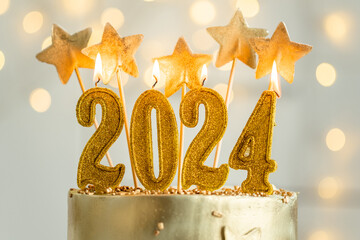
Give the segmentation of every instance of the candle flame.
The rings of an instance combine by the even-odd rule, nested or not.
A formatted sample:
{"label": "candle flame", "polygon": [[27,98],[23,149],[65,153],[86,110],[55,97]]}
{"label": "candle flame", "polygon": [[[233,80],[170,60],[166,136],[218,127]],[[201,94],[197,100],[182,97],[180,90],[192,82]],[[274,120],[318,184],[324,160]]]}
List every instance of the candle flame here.
{"label": "candle flame", "polygon": [[205,63],[202,68],[200,80],[202,81],[202,85],[204,85],[204,84],[207,79],[207,67]]}
{"label": "candle flame", "polygon": [[281,89],[280,80],[278,75],[276,62],[274,61],[273,63],[271,75],[270,80],[269,89],[267,90],[274,91],[279,99],[281,96]]}
{"label": "candle flame", "polygon": [[102,62],[100,53],[98,53],[95,61],[94,75],[93,80],[95,83],[95,85],[103,79],[102,74],[103,73],[102,70]]}
{"label": "candle flame", "polygon": [[153,67],[152,78],[152,79],[154,82],[153,86],[151,87],[154,88],[155,86],[158,82],[160,78],[160,70],[158,60],[155,60]]}

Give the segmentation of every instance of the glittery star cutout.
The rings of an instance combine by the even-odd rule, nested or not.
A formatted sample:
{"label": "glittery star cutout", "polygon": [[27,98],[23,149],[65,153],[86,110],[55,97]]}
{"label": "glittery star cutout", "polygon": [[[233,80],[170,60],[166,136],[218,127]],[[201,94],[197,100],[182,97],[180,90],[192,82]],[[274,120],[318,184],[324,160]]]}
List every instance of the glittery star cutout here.
{"label": "glittery star cutout", "polygon": [[116,71],[119,65],[123,71],[137,78],[139,74],[134,55],[141,42],[143,38],[143,34],[134,35],[121,38],[115,29],[108,22],[105,26],[101,42],[100,43],[86,48],[82,50],[83,53],[93,59],[96,59],[97,54],[100,53],[102,61],[103,77],[103,83],[108,84]]}
{"label": "glittery star cutout", "polygon": [[202,54],[193,54],[183,37],[182,36],[178,41],[172,55],[161,57],[157,59],[159,63],[161,74],[161,78],[165,79],[166,84],[165,87],[165,96],[169,97],[177,91],[182,87],[184,83],[191,89],[202,86],[201,71],[204,64],[208,65],[212,59],[212,55]]}
{"label": "glittery star cutout", "polygon": [[82,49],[87,46],[92,30],[89,28],[83,30],[72,35],[71,35],[61,28],[58,25],[54,24],[52,30],[52,44],[41,52],[36,55],[36,57],[39,61],[55,65],[60,79],[63,84],[67,83],[72,73],[76,67],[83,68],[94,68],[94,61],[81,53]]}
{"label": "glittery star cutout", "polygon": [[285,24],[281,22],[270,39],[260,38],[255,38],[250,40],[250,42],[256,52],[259,56],[259,62],[256,71],[256,79],[263,77],[271,72],[273,63],[275,60],[277,67],[277,71],[287,82],[292,83],[294,78],[295,62],[299,59],[304,56],[311,51],[312,47],[308,45],[296,43],[291,41],[286,28]]}
{"label": "glittery star cutout", "polygon": [[256,55],[249,42],[249,38],[264,37],[268,35],[267,29],[249,28],[249,27],[240,10],[237,10],[234,15],[229,24],[225,26],[217,27],[213,27],[207,28],[208,33],[220,44],[220,48],[218,56],[215,64],[217,68],[220,67],[236,58],[252,68],[256,68]]}

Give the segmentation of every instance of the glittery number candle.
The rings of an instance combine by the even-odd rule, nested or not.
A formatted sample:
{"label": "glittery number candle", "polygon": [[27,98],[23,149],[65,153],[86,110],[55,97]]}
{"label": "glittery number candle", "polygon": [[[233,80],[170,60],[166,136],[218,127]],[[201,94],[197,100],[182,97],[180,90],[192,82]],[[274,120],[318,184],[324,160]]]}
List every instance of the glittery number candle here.
{"label": "glittery number candle", "polygon": [[251,193],[263,192],[267,194],[272,194],[273,190],[272,186],[268,180],[268,175],[276,170],[276,162],[270,159],[271,151],[273,129],[275,117],[276,95],[275,91],[264,91],[259,100],[254,110],[240,136],[230,156],[229,163],[230,167],[234,169],[240,169],[247,170],[248,174],[246,179],[242,184],[242,192]]}
{"label": "glittery number candle", "polygon": [[80,158],[78,169],[77,183],[80,188],[85,188],[87,184],[94,184],[96,191],[103,191],[109,187],[113,188],[119,185],[123,177],[125,171],[125,167],[123,164],[119,164],[114,167],[110,167],[99,164],[106,152],[119,136],[124,124],[124,113],[122,105],[117,95],[109,89],[96,87],[88,90],[80,97],[77,104],[76,111],[78,122],[85,127],[89,127],[93,125],[95,118],[96,108],[96,104],[100,104],[102,109],[102,120],[99,127],[89,140],[84,149]]}
{"label": "glittery number candle", "polygon": [[[174,112],[167,98],[159,91],[152,89],[144,92],[137,100],[134,107],[131,120],[130,133],[130,143],[132,155],[132,159],[134,163],[137,176],[146,189],[151,190],[163,190],[170,186],[176,174],[179,143],[178,136],[178,132],[176,120]],[[154,174],[152,138],[151,112],[154,108],[156,111],[158,142],[159,160],[159,175],[157,179]]]}
{"label": "glittery number candle", "polygon": [[217,189],[224,185],[227,179],[229,171],[229,167],[228,164],[223,164],[218,168],[210,167],[203,165],[210,153],[223,136],[227,126],[227,111],[226,106],[221,96],[215,91],[211,89],[202,87],[192,90],[186,94],[180,105],[180,116],[181,120],[186,127],[194,127],[197,125],[199,117],[199,105],[202,104],[205,106],[205,121],[203,127],[193,140],[188,149],[185,156],[182,173],[182,185],[184,189],[188,189],[192,185],[197,185],[200,189],[212,191]]}

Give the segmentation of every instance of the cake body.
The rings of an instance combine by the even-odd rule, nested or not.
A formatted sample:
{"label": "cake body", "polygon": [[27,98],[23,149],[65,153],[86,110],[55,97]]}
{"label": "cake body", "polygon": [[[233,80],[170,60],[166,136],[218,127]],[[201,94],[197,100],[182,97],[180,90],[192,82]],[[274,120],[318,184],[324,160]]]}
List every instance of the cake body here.
{"label": "cake body", "polygon": [[[297,196],[294,192],[285,204],[282,196],[274,195],[264,197],[242,196],[191,195],[131,195],[127,196],[93,195],[80,194],[75,190],[71,190],[68,199],[68,240],[114,240],[127,239],[132,240],[155,239],[163,240],[176,239],[182,240],[203,239],[230,240],[234,239],[247,240],[297,240]],[[163,229],[159,231],[158,225],[163,224]]]}

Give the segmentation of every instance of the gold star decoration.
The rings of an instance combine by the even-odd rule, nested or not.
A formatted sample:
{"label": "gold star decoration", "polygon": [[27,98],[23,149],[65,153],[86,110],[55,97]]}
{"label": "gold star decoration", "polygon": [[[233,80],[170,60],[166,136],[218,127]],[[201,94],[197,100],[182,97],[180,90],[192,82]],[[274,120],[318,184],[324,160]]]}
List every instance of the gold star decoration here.
{"label": "gold star decoration", "polygon": [[181,88],[184,84],[191,89],[202,86],[201,71],[204,64],[208,65],[212,59],[212,55],[202,54],[193,54],[191,50],[182,36],[178,41],[172,55],[161,57],[157,59],[159,63],[161,74],[161,78],[165,79],[166,84],[165,87],[165,96],[169,97]]}
{"label": "gold star decoration", "polygon": [[236,58],[252,68],[256,68],[256,55],[249,42],[249,39],[259,37],[265,37],[268,35],[268,31],[265,29],[253,28],[249,28],[247,23],[242,14],[240,10],[237,10],[234,15],[229,24],[225,26],[215,27],[211,27],[207,28],[208,33],[220,44],[220,47],[217,59],[216,60],[215,67],[220,67]]}
{"label": "gold star decoration", "polygon": [[52,30],[52,44],[41,52],[36,55],[36,57],[39,61],[55,65],[60,79],[63,84],[67,83],[73,72],[76,67],[85,68],[94,68],[94,61],[90,58],[82,54],[81,51],[83,48],[87,46],[92,31],[90,27],[72,35],[68,33],[60,27],[54,23]]}
{"label": "gold star decoration", "polygon": [[287,30],[285,25],[282,21],[276,29],[274,33],[270,39],[260,38],[255,38],[250,40],[250,42],[256,52],[259,56],[259,60],[258,65],[256,71],[256,79],[263,77],[271,72],[274,60],[276,63],[278,72],[287,82],[292,83],[294,78],[295,64],[296,61],[310,52],[312,48],[311,46],[290,41],[290,38]]}
{"label": "gold star decoration", "polygon": [[133,35],[121,38],[117,32],[109,22],[105,26],[101,42],[100,43],[86,48],[82,50],[83,53],[93,59],[96,59],[97,54],[100,53],[102,61],[103,77],[103,83],[108,84],[119,66],[124,72],[129,74],[137,78],[139,74],[134,55],[141,42],[142,42],[143,36],[142,34]]}

